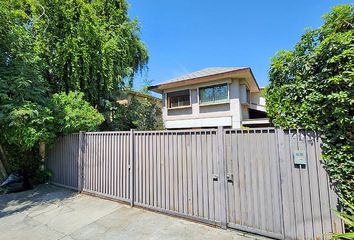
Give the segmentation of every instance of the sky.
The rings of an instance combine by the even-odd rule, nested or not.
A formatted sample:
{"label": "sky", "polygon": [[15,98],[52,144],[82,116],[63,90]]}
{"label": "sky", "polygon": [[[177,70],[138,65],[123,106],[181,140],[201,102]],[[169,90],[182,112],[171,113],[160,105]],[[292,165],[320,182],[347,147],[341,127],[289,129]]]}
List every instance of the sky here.
{"label": "sky", "polygon": [[299,40],[301,35],[306,28],[318,28],[323,22],[320,16],[330,11],[333,6],[341,4],[352,3],[351,1],[331,0],[217,0],[127,0],[129,4],[129,16],[133,18],[137,17],[140,23],[141,39],[147,47],[149,54],[148,68],[143,75],[135,77],[134,87],[137,91],[147,82],[153,85],[187,73],[210,67],[241,67],[246,66],[251,68],[260,86],[266,86],[268,82],[268,72],[272,57],[281,49],[290,50]]}

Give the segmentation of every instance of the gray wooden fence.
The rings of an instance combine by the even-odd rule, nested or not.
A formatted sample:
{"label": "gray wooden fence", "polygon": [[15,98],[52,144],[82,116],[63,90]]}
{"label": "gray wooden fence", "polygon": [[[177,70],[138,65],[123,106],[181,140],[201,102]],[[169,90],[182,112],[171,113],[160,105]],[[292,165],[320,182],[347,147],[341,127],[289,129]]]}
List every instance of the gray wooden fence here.
{"label": "gray wooden fence", "polygon": [[[52,183],[76,189],[80,191],[123,201],[135,205],[219,226],[223,228],[229,227],[278,239],[328,239],[328,232],[343,232],[342,223],[331,210],[336,208],[337,200],[329,185],[328,178],[321,162],[320,138],[313,132],[302,130],[281,130],[272,128],[236,130],[219,128],[219,129],[162,131],[98,132],[91,132],[62,136],[47,154],[47,167],[54,172]],[[304,156],[298,159],[294,157],[298,152]]]}

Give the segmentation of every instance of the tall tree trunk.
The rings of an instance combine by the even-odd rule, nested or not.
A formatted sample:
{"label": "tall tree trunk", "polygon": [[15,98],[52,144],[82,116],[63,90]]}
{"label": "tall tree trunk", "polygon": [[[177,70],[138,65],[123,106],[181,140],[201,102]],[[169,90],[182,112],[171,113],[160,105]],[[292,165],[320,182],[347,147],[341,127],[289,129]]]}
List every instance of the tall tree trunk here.
{"label": "tall tree trunk", "polygon": [[4,150],[3,149],[1,145],[0,146],[0,178],[3,179],[7,177],[8,175],[6,168],[7,161]]}
{"label": "tall tree trunk", "polygon": [[40,142],[39,145],[39,154],[41,161],[40,169],[43,170],[45,169],[45,153],[46,149],[45,151],[46,146],[44,142]]}

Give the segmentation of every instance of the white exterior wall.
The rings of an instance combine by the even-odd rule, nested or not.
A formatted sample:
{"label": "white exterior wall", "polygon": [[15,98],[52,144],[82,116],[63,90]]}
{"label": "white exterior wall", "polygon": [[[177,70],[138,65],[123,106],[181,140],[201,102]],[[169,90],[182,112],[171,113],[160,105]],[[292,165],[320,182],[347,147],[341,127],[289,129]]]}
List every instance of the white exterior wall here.
{"label": "white exterior wall", "polygon": [[166,121],[165,123],[165,127],[169,129],[176,128],[196,128],[205,127],[226,126],[231,126],[232,122],[232,118],[230,117],[220,117],[218,118],[206,118],[192,119],[178,120],[174,120]]}
{"label": "white exterior wall", "polygon": [[198,93],[198,89],[196,88],[192,89],[191,90],[191,99],[192,111],[193,115],[195,115],[199,114],[199,105],[198,101],[199,101]]}
{"label": "white exterior wall", "polygon": [[167,117],[167,104],[166,106],[167,102],[166,99],[166,95],[164,92],[162,95],[162,115],[164,120],[166,115]]}
{"label": "white exterior wall", "polygon": [[242,117],[242,113],[240,99],[240,80],[238,79],[233,79],[229,89],[230,99],[230,110],[232,117],[232,128],[240,128],[241,126]]}
{"label": "white exterior wall", "polygon": [[249,105],[241,104],[242,119],[242,120],[250,118],[249,117],[249,108],[248,110],[249,106],[248,108]]}
{"label": "white exterior wall", "polygon": [[[198,128],[207,127],[228,126],[234,128],[240,128],[241,126],[243,112],[242,111],[240,101],[239,79],[226,79],[212,82],[195,85],[183,88],[170,89],[163,93],[163,117],[165,126],[167,129],[180,128]],[[229,101],[226,103],[211,104],[200,106],[199,101],[199,93],[198,88],[200,87],[213,85],[227,83],[229,84]],[[190,89],[191,99],[191,106],[175,109],[168,109],[166,96],[168,92],[177,91],[184,89]]]}
{"label": "white exterior wall", "polygon": [[261,92],[257,92],[259,93],[252,93],[251,96],[251,104],[253,104],[261,106],[265,106],[266,104],[265,98],[264,97]]}

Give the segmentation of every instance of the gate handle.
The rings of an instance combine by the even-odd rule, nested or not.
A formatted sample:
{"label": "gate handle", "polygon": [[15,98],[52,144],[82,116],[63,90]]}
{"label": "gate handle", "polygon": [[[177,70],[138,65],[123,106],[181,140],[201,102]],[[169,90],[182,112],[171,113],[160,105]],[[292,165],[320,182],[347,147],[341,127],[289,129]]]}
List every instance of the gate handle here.
{"label": "gate handle", "polygon": [[233,183],[233,174],[230,173],[226,175],[226,177],[227,181]]}

